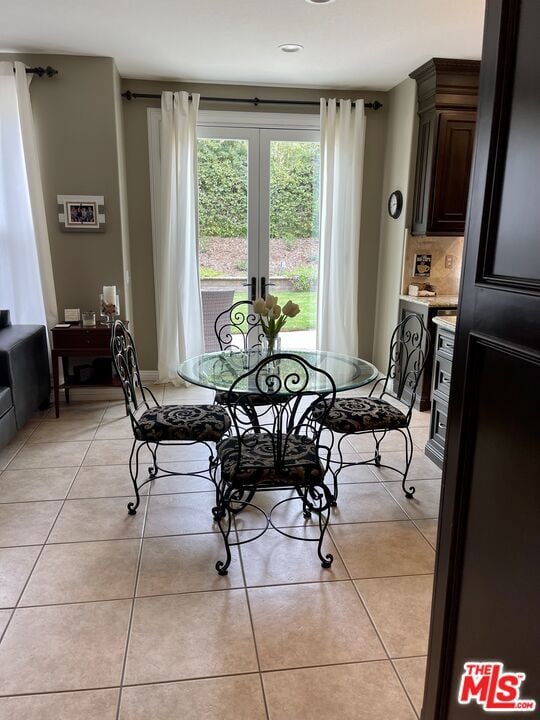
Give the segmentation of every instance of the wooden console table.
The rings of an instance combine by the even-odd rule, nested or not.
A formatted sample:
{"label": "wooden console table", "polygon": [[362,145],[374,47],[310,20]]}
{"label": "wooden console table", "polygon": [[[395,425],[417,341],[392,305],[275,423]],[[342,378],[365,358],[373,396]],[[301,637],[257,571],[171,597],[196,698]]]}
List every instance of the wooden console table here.
{"label": "wooden console table", "polygon": [[[69,366],[68,357],[75,357],[110,358],[112,363],[112,356],[110,351],[111,325],[98,322],[95,327],[82,327],[82,323],[72,323],[69,328],[52,328],[52,349],[53,381],[55,412],[57,419],[60,411],[59,402],[60,390],[64,390],[67,404],[69,401],[69,389],[77,387],[121,387],[117,376],[111,373],[111,382],[74,382],[69,380]],[[59,358],[63,359],[64,383],[60,384],[59,379]],[[128,326],[128,321],[123,320],[124,324]]]}

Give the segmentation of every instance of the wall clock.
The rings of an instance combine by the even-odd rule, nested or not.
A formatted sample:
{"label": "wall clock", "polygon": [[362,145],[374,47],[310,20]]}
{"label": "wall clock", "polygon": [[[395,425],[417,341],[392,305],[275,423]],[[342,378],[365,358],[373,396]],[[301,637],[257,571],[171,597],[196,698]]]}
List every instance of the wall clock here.
{"label": "wall clock", "polygon": [[392,218],[397,219],[400,215],[402,211],[403,205],[403,196],[401,191],[397,190],[392,192],[389,198],[388,203],[388,210],[389,214]]}

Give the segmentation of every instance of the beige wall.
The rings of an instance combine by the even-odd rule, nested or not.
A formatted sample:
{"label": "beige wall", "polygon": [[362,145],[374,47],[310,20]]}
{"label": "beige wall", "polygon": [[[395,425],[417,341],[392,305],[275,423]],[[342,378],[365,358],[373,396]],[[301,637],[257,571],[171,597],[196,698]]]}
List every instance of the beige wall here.
{"label": "beige wall", "polygon": [[[411,79],[406,79],[388,93],[388,116],[386,140],[386,151],[380,211],[380,231],[375,326],[373,349],[373,361],[380,371],[385,372],[388,360],[390,336],[398,320],[398,305],[402,279],[402,267],[406,229],[411,210],[414,166],[413,157],[417,124],[416,119],[416,82]],[[396,220],[390,217],[387,210],[387,203],[390,193],[395,190],[401,190],[404,198],[404,207],[400,217]]]}
{"label": "beige wall", "polygon": [[[408,294],[409,284],[426,282],[433,285],[439,295],[455,295],[459,293],[464,237],[450,237],[414,236],[408,233],[406,241],[402,279],[402,294]],[[414,258],[415,254],[431,254],[432,259],[430,276],[425,278],[414,277]],[[446,256],[452,257],[452,268],[446,268]]]}
{"label": "beige wall", "polygon": [[[53,65],[60,73],[53,78],[33,78],[30,88],[40,157],[41,171],[58,307],[61,319],[65,307],[98,310],[100,289],[105,284],[117,284],[124,304],[121,211],[119,176],[118,140],[115,112],[114,64],[113,59],[59,55],[1,54],[0,59],[18,59],[29,65]],[[57,194],[74,194],[105,195],[106,224],[104,233],[66,233],[60,229],[56,198]]]}
{"label": "beige wall", "polygon": [[[158,93],[165,89],[184,89],[210,96],[241,97],[317,100],[321,97],[362,97],[382,101],[386,106],[377,112],[367,111],[366,143],[361,228],[360,276],[359,280],[358,311],[360,334],[360,356],[371,358],[374,328],[380,213],[380,196],[383,178],[387,112],[386,93],[359,90],[348,92],[329,90],[189,84],[128,80],[122,81],[122,88],[145,93]],[[126,155],[133,303],[137,342],[141,368],[151,370],[157,368],[157,360],[150,196],[147,115],[147,107],[159,107],[159,100],[138,100],[124,103],[124,130]],[[317,112],[317,109],[285,106],[260,106],[258,110],[266,112],[270,110]],[[200,106],[205,109],[243,109],[250,106],[205,103]]]}

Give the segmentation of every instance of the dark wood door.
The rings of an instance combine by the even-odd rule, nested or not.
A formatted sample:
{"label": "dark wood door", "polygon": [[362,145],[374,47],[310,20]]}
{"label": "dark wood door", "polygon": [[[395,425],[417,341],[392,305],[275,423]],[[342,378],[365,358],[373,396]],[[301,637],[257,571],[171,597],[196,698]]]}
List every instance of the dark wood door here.
{"label": "dark wood door", "polygon": [[[466,661],[501,661],[507,669],[527,674],[520,689],[522,698],[540,700],[540,215],[540,4],[538,0],[488,0],[481,72],[477,135],[452,379],[434,597],[423,720],[457,720],[490,716],[475,699],[469,705],[458,704],[458,688]],[[517,714],[508,711],[496,715],[507,719]],[[519,717],[538,717],[536,713],[518,713]]]}

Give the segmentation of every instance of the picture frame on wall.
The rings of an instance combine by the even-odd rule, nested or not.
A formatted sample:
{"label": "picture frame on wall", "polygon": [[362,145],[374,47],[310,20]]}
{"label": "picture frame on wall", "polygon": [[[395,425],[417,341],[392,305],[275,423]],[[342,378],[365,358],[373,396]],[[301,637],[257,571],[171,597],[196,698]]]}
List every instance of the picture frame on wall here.
{"label": "picture frame on wall", "polygon": [[104,196],[74,195],[57,195],[59,223],[64,231],[77,232],[104,232],[105,218]]}

